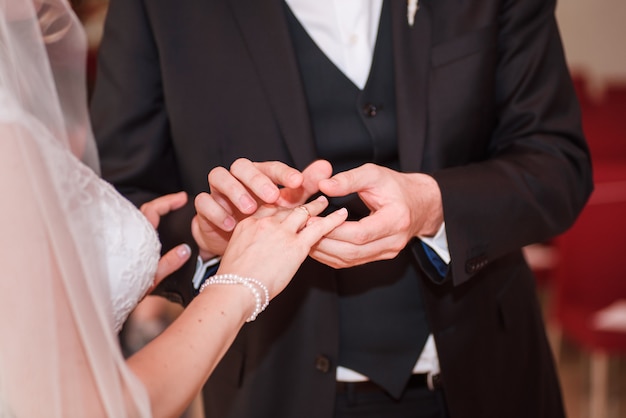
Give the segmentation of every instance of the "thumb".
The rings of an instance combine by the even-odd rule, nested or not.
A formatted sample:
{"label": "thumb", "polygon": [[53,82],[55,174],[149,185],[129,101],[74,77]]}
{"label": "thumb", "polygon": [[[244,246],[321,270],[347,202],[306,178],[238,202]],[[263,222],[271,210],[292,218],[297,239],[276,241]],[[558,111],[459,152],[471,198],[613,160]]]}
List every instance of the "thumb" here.
{"label": "thumb", "polygon": [[312,163],[303,170],[302,174],[304,179],[301,187],[294,189],[283,188],[281,194],[281,198],[277,203],[282,206],[287,207],[291,207],[303,203],[315,194],[319,192],[319,188],[318,183],[323,179],[328,179],[332,174],[332,166],[327,160],[317,160]]}
{"label": "thumb", "polygon": [[304,169],[302,173],[304,177],[303,187],[312,194],[318,192],[319,182],[322,180],[330,178],[332,174],[332,166],[328,161],[324,160],[317,160],[312,163]]}

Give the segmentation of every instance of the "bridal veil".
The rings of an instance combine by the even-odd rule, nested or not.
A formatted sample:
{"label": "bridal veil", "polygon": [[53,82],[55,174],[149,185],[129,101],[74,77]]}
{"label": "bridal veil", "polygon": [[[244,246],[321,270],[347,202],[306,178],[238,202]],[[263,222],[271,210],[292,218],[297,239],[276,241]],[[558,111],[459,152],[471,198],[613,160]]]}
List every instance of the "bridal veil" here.
{"label": "bridal veil", "polygon": [[98,214],[84,209],[84,201],[90,198],[87,170],[98,170],[97,155],[88,118],[85,76],[85,37],[81,26],[66,0],[0,0],[0,192],[2,201],[0,212],[0,417],[150,417],[149,402],[143,387],[126,366],[113,330],[106,267],[94,244],[93,222],[98,222]]}

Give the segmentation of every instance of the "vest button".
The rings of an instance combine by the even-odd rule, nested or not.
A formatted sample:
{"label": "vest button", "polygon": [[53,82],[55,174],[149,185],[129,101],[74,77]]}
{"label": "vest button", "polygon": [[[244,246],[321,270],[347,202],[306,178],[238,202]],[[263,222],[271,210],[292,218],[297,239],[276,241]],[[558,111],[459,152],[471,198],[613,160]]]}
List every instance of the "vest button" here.
{"label": "vest button", "polygon": [[378,111],[382,109],[382,105],[378,106],[374,104],[370,103],[363,105],[363,113],[368,117],[372,118],[378,115]]}
{"label": "vest button", "polygon": [[328,373],[330,369],[330,359],[324,355],[320,355],[316,357],[315,362],[315,369],[323,373]]}

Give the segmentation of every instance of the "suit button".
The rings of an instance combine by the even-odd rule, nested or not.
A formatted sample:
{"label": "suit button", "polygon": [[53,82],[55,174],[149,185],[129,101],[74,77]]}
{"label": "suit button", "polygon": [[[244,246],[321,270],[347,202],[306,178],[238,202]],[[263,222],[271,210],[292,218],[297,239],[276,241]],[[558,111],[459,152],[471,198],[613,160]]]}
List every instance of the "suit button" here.
{"label": "suit button", "polygon": [[315,368],[319,371],[323,373],[328,373],[330,369],[330,359],[324,355],[320,355],[316,357],[315,362]]}
{"label": "suit button", "polygon": [[467,261],[465,265],[465,269],[466,273],[470,274],[474,274],[481,270],[488,264],[488,260],[486,256],[481,256],[474,258]]}
{"label": "suit button", "polygon": [[363,105],[363,113],[368,117],[372,118],[376,116],[381,109],[382,111],[382,105],[377,105],[370,103]]}

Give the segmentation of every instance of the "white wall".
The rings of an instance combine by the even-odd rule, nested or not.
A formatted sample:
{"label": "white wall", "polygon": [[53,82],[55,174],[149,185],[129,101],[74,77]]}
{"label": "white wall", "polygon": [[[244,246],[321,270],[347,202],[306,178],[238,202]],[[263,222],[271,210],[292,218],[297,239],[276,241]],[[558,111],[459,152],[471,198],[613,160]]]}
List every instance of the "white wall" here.
{"label": "white wall", "polygon": [[600,96],[608,84],[617,84],[626,87],[626,0],[557,0],[557,18],[561,32],[568,62],[573,74],[585,76],[590,91],[591,95]]}

